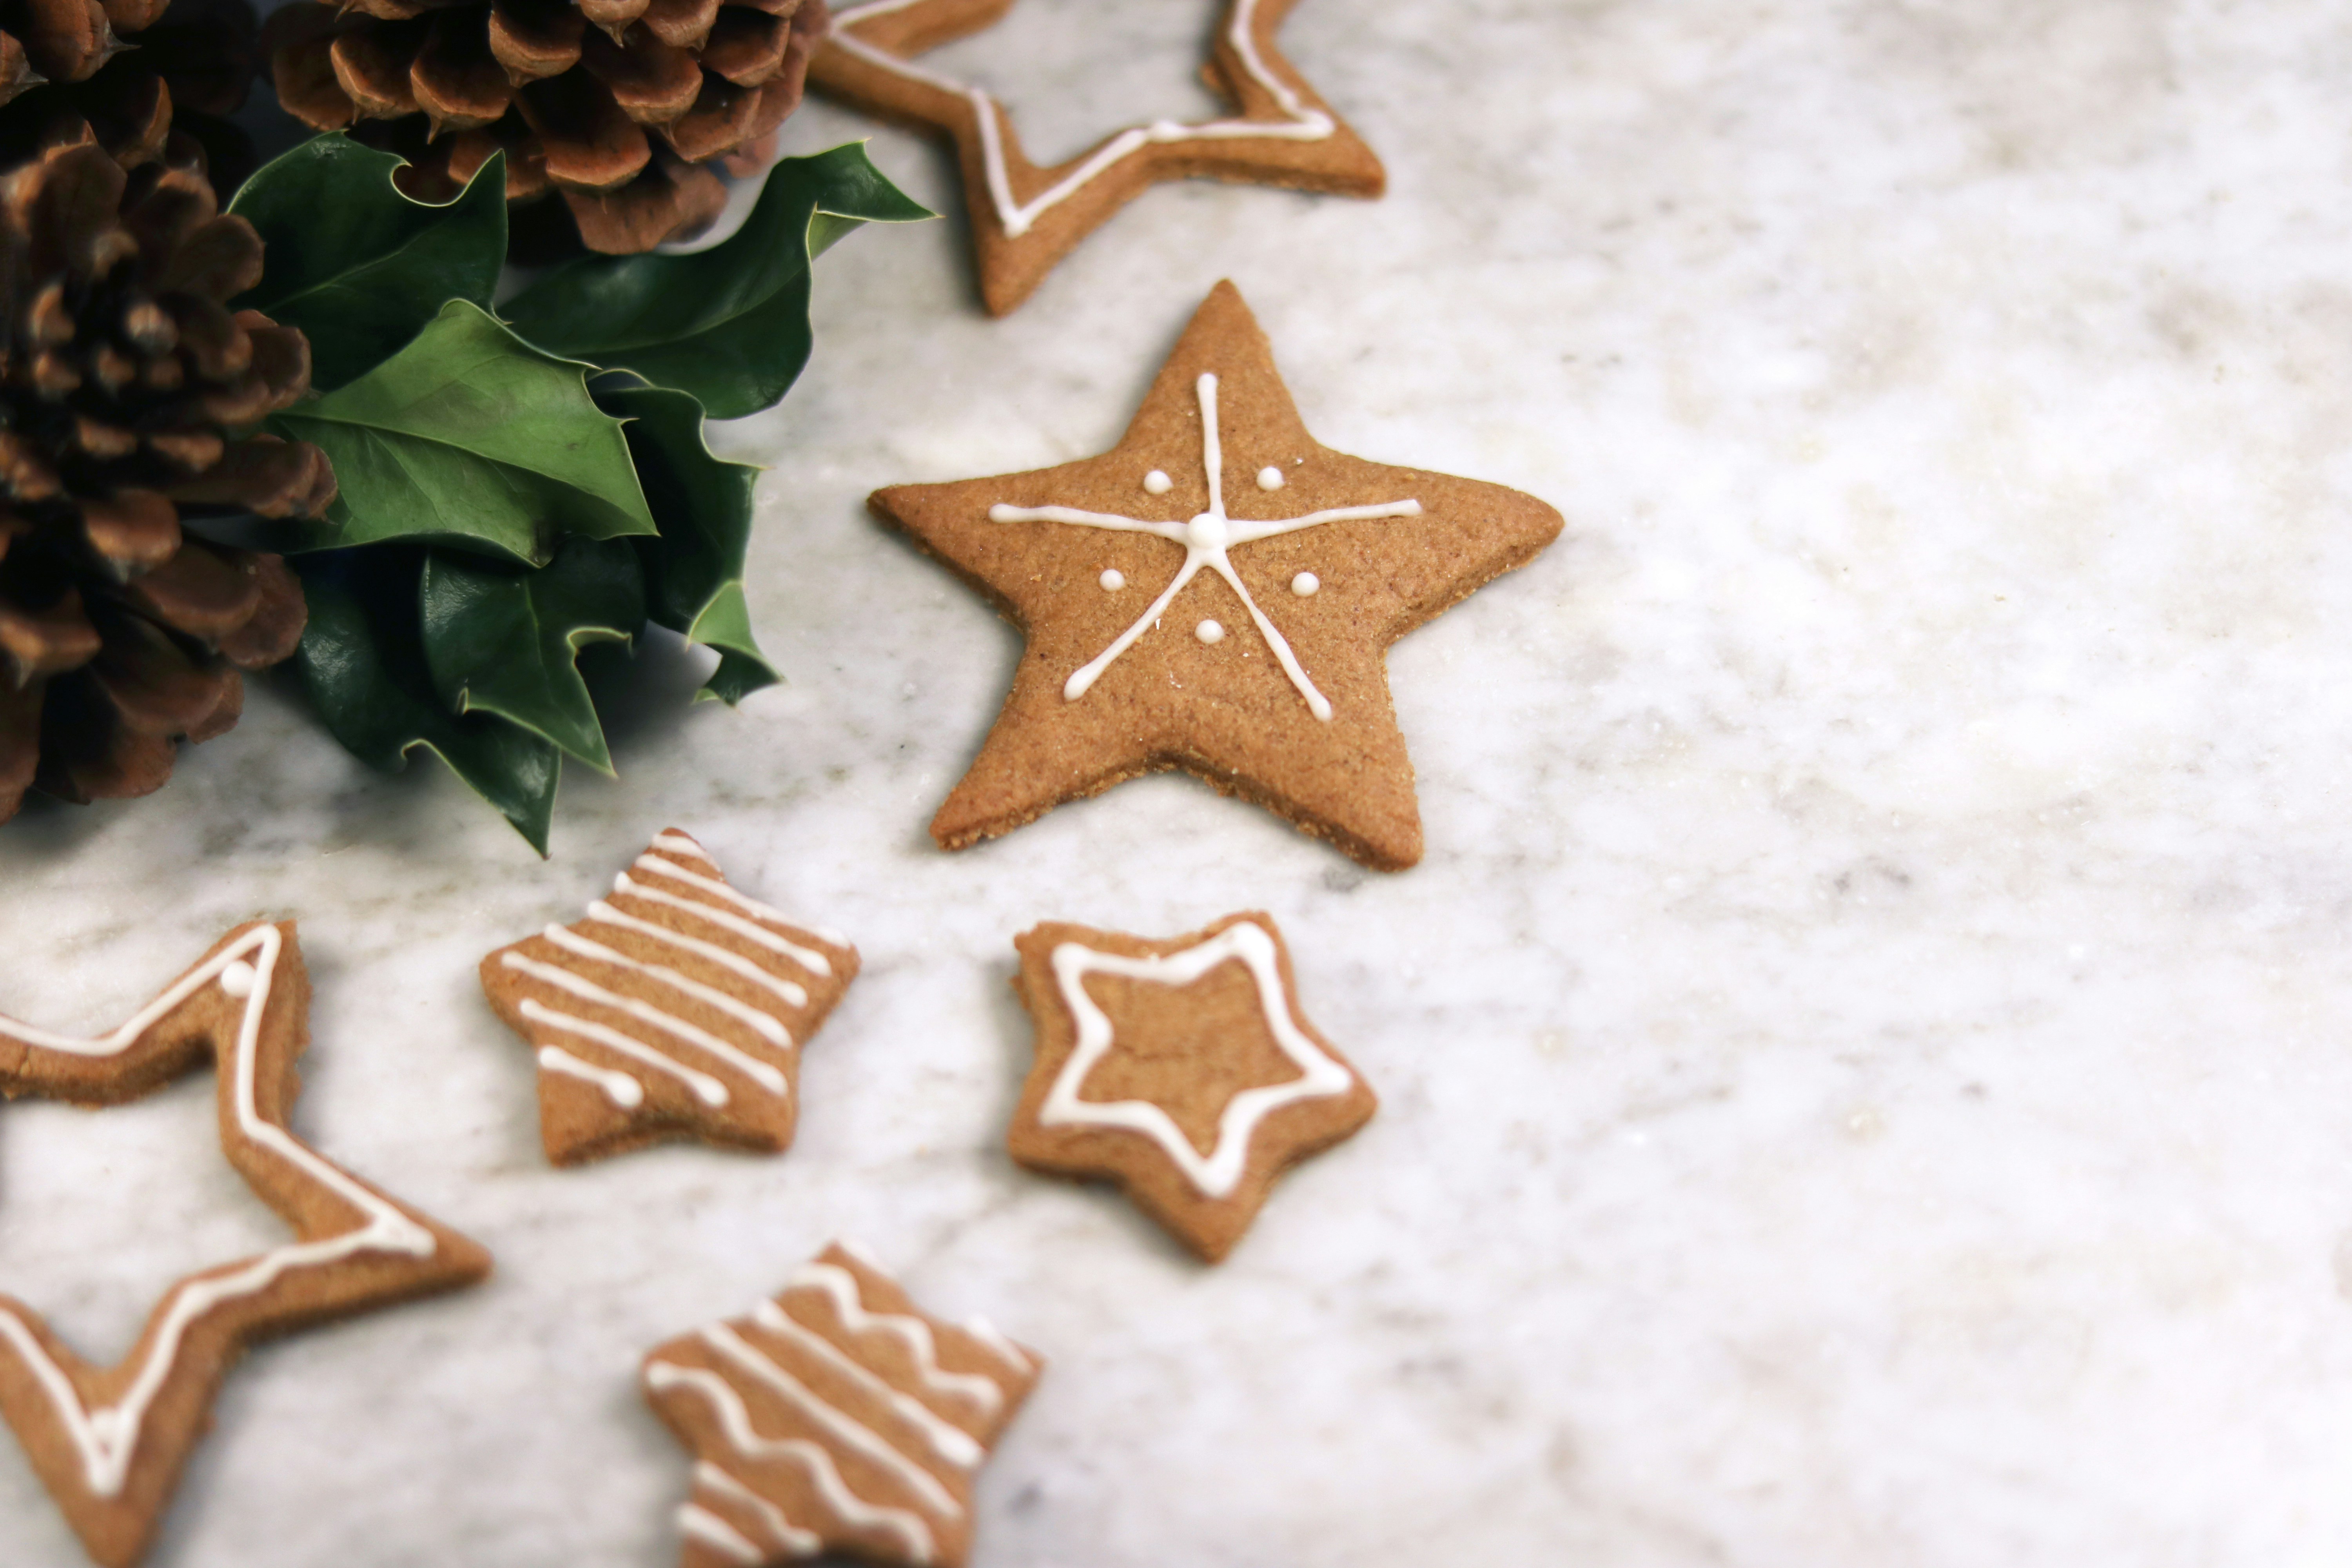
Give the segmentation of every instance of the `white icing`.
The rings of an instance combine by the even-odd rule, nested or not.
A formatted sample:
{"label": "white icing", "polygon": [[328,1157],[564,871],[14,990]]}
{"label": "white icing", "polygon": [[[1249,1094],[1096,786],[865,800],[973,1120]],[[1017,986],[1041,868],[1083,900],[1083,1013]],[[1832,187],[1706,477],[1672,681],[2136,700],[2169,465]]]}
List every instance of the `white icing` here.
{"label": "white icing", "polygon": [[698,1461],[694,1470],[697,1485],[758,1516],[772,1544],[788,1554],[803,1557],[815,1555],[824,1550],[824,1539],[813,1531],[796,1528],[780,1508],[723,1468],[707,1460]]}
{"label": "white icing", "polygon": [[[1265,1116],[1285,1104],[1347,1093],[1352,1074],[1296,1026],[1283,988],[1274,940],[1263,927],[1245,920],[1192,947],[1170,955],[1132,958],[1100,952],[1074,942],[1056,946],[1051,959],[1059,991],[1078,1028],[1076,1046],[1048,1091],[1038,1120],[1046,1126],[1091,1125],[1131,1130],[1152,1138],[1196,1189],[1210,1198],[1228,1197],[1242,1180],[1256,1128]],[[1205,1160],[1161,1106],[1144,1100],[1087,1101],[1079,1097],[1086,1077],[1113,1047],[1111,1021],[1084,988],[1089,973],[1106,973],[1171,986],[1189,985],[1224,961],[1242,961],[1255,980],[1265,1022],[1279,1049],[1300,1069],[1301,1077],[1281,1084],[1255,1087],[1234,1094],[1219,1115],[1217,1144]]]}
{"label": "white icing", "polygon": [[775,975],[735,952],[628,914],[600,900],[589,904],[586,915],[590,921],[612,925],[659,941],[712,962],[771,991],[794,1008],[807,1005],[807,992],[796,983]]}
{"label": "white icing", "polygon": [[1034,1373],[1035,1364],[1032,1358],[985,1318],[975,1315],[965,1320],[963,1330],[1021,1374],[1025,1376]]}
{"label": "white icing", "polygon": [[928,1524],[919,1515],[905,1510],[873,1504],[851,1489],[829,1454],[820,1446],[805,1439],[764,1438],[755,1430],[741,1397],[719,1375],[706,1369],[657,1361],[646,1367],[646,1383],[656,1393],[688,1387],[709,1401],[731,1447],[749,1459],[793,1460],[804,1471],[823,1502],[850,1528],[878,1530],[899,1540],[910,1563],[924,1568],[933,1562],[937,1544]]}
{"label": "white icing", "polygon": [[1165,121],[1121,131],[1089,155],[1076,171],[1025,204],[1017,201],[1011,188],[999,105],[982,90],[916,66],[856,37],[849,30],[859,22],[904,8],[911,0],[873,0],[834,14],[831,40],[845,51],[887,72],[965,99],[974,113],[981,142],[986,185],[1000,225],[1010,238],[1025,235],[1044,213],[1063,202],[1097,177],[1146,146],[1191,141],[1259,138],[1316,142],[1332,137],[1338,127],[1330,116],[1307,107],[1296,91],[1269,69],[1258,47],[1255,29],[1257,0],[1234,0],[1227,37],[1247,75],[1273,97],[1286,118],[1273,121],[1232,119],[1186,124]]}
{"label": "white icing", "polygon": [[710,1347],[843,1444],[880,1466],[935,1511],[951,1520],[962,1517],[963,1508],[938,1479],[871,1427],[822,1396],[772,1358],[766,1355],[726,1324],[715,1324],[701,1331],[699,1336]]}
{"label": "white icing", "polygon": [[632,1110],[642,1104],[646,1093],[640,1082],[629,1074],[594,1066],[554,1045],[541,1047],[536,1056],[542,1069],[582,1079],[600,1088],[611,1102],[622,1110]]}
{"label": "white icing", "polygon": [[214,954],[112,1034],[95,1039],[71,1039],[0,1019],[0,1035],[45,1049],[89,1058],[118,1056],[205,986],[217,983],[236,995],[229,971],[241,968],[252,976],[230,1064],[233,1110],[237,1134],[289,1164],[367,1217],[363,1225],[331,1238],[289,1243],[220,1272],[183,1281],[172,1289],[131,1380],[111,1405],[91,1410],[16,1310],[0,1306],[0,1332],[51,1400],[82,1464],[84,1483],[94,1496],[110,1498],[120,1494],[135,1455],[147,1411],[169,1375],[189,1327],[222,1303],[257,1294],[289,1274],[330,1265],[367,1251],[426,1258],[437,1248],[432,1232],[260,1115],[255,1096],[259,1035],[284,939],[278,928],[265,924]]}
{"label": "white icing", "polygon": [[1098,579],[1099,585],[1108,592],[1116,592],[1125,587],[1126,580],[1123,574],[1116,568],[1103,570]]}
{"label": "white icing", "polygon": [[949,1464],[966,1469],[978,1466],[985,1451],[969,1434],[940,1418],[922,1404],[896,1388],[819,1335],[803,1327],[776,1302],[762,1300],[753,1310],[753,1320],[761,1329],[785,1340],[844,1374],[871,1396],[883,1402],[904,1420],[919,1429],[935,1454]]}
{"label": "white icing", "polygon": [[838,1266],[819,1261],[803,1266],[792,1278],[784,1291],[813,1288],[827,1294],[842,1324],[852,1335],[874,1331],[894,1336],[905,1345],[916,1362],[918,1376],[933,1392],[968,1399],[991,1417],[1002,1407],[1003,1391],[995,1381],[982,1374],[948,1372],[938,1362],[934,1337],[929,1324],[918,1316],[874,1312],[866,1307],[855,1275]]}
{"label": "white icing", "polygon": [[547,941],[568,952],[638,973],[688,995],[741,1022],[773,1046],[789,1050],[794,1043],[779,1019],[719,989],[704,984],[667,966],[639,961],[582,936],[565,927],[551,924],[541,933]]}
{"label": "white icing", "polygon": [[757,1546],[718,1516],[692,1502],[679,1506],[675,1516],[682,1532],[718,1551],[731,1561],[753,1568],[767,1559]]}
{"label": "white icing", "polygon": [[233,998],[241,1000],[250,996],[257,984],[258,975],[251,964],[240,961],[227,965],[219,975],[219,984],[223,992]]}
{"label": "white icing", "polygon": [[1299,597],[1308,597],[1318,593],[1321,585],[1319,578],[1312,572],[1302,571],[1293,578],[1290,586],[1294,595]]}
{"label": "white icing", "polygon": [[[691,913],[753,941],[818,975],[829,976],[832,969],[824,954],[796,943],[752,920],[745,920],[708,904],[635,882],[624,872],[615,878],[614,891],[631,894]],[[634,869],[668,876],[705,891],[725,896],[754,915],[780,921],[782,917],[720,883],[691,874],[657,857],[641,857],[635,863]]]}
{"label": "white icing", "polygon": [[1282,489],[1286,481],[1284,474],[1277,466],[1266,466],[1259,470],[1255,478],[1257,487],[1263,491],[1271,492]]}
{"label": "white icing", "polygon": [[715,858],[695,840],[681,833],[666,831],[656,836],[651,844],[652,849],[682,855],[717,868]]}
{"label": "white icing", "polygon": [[726,1062],[773,1094],[782,1096],[789,1091],[789,1079],[782,1070],[694,1024],[644,1001],[612,991],[561,967],[542,963],[511,951],[500,955],[501,966],[596,1005],[616,1010]]}
{"label": "white icing", "polygon": [[596,1043],[683,1081],[704,1104],[716,1108],[726,1105],[731,1098],[725,1084],[606,1026],[548,1007],[532,998],[523,998],[518,1011],[527,1019]]}
{"label": "white icing", "polygon": [[1172,488],[1172,479],[1165,471],[1155,468],[1147,472],[1142,482],[1143,488],[1148,493],[1155,496],[1168,493]]}
{"label": "white icing", "polygon": [[1223,640],[1225,635],[1223,626],[1213,618],[1207,618],[1201,621],[1195,627],[1195,636],[1202,644],[1213,646]]}
{"label": "white icing", "polygon": [[1001,503],[991,506],[987,516],[995,522],[1049,521],[1112,531],[1152,533],[1185,547],[1185,559],[1176,576],[1134,623],[1101,654],[1070,676],[1065,685],[1065,700],[1078,700],[1114,661],[1160,618],[1178,593],[1204,567],[1218,574],[1238,595],[1286,675],[1318,720],[1328,721],[1334,716],[1330,702],[1311,682],[1286,640],[1260,608],[1230,562],[1231,547],[1330,522],[1421,515],[1422,508],[1416,500],[1325,510],[1292,519],[1235,520],[1226,515],[1222,486],[1222,451],[1218,423],[1218,378],[1204,372],[1195,383],[1202,420],[1202,457],[1211,510],[1184,521],[1142,520],[1059,506],[1020,507]]}

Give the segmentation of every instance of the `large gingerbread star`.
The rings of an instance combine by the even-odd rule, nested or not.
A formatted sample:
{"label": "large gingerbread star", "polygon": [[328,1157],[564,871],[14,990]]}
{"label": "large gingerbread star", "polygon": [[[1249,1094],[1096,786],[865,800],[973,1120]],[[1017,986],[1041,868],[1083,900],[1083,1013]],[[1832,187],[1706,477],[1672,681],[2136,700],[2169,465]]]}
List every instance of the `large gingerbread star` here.
{"label": "large gingerbread star", "polygon": [[930,830],[942,847],[959,849],[1140,773],[1177,767],[1276,812],[1377,869],[1403,869],[1423,853],[1412,771],[1388,694],[1384,648],[1492,578],[1528,561],[1560,531],[1560,515],[1543,501],[1500,486],[1366,461],[1321,447],[1307,433],[1275,367],[1269,343],[1231,283],[1220,283],[1195,315],[1118,447],[1101,456],[1032,473],[877,490],[868,503],[987,595],[1028,639],[1012,690],[977,759],[938,813]]}
{"label": "large gingerbread star", "polygon": [[1203,76],[1235,109],[1232,117],[1192,124],[1162,121],[1122,130],[1068,163],[1040,170],[1024,156],[1008,112],[983,90],[910,63],[912,56],[993,25],[1009,10],[1013,0],[871,0],[839,10],[809,69],[809,86],[871,112],[942,132],[956,145],[974,237],[984,304],[996,316],[1017,308],[1067,250],[1154,182],[1200,176],[1370,197],[1382,194],[1385,172],[1369,147],[1333,113],[1276,47],[1275,34],[1295,0],[1230,0]]}
{"label": "large gingerbread star", "polygon": [[230,1163],[295,1234],[284,1246],[182,1279],[163,1295],[130,1356],[109,1368],[79,1358],[30,1307],[0,1296],[0,1409],[93,1560],[114,1568],[133,1563],[147,1546],[227,1368],[251,1341],[290,1328],[479,1280],[490,1265],[482,1248],[328,1162],[286,1129],[299,1082],[295,1064],[307,1038],[308,985],[291,923],[240,926],[139,1014],[110,1035],[89,1040],[54,1035],[0,1017],[0,1091],[104,1105],[140,1097],[210,1057],[217,1066],[221,1144]]}

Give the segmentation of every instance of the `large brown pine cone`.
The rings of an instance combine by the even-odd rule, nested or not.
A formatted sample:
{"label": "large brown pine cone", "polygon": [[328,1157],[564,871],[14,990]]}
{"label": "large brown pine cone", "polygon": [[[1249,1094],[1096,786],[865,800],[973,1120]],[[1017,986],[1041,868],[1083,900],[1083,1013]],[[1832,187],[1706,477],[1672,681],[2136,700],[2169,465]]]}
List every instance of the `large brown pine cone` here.
{"label": "large brown pine cone", "polygon": [[49,142],[76,140],[84,125],[128,169],[163,159],[181,163],[205,157],[217,187],[234,187],[252,167],[251,142],[229,119],[245,102],[258,61],[257,25],[249,0],[142,0],[145,16],[117,19],[113,52],[83,76],[27,88],[0,89],[0,164],[29,160]]}
{"label": "large brown pine cone", "polygon": [[267,35],[278,97],[289,111],[320,131],[347,127],[412,159],[415,194],[444,199],[502,147],[510,201],[557,193],[590,249],[614,254],[636,253],[704,227],[724,205],[724,187],[709,163],[760,149],[800,100],[808,58],[827,23],[824,0],[303,0],[271,17]]}
{"label": "large brown pine cone", "polygon": [[162,785],[173,767],[175,736],[204,741],[233,726],[243,706],[239,669],[257,669],[290,655],[305,621],[300,588],[279,557],[212,543],[183,532],[183,515],[318,516],[335,493],[331,468],[317,447],[241,432],[309,387],[309,346],[300,333],[224,303],[260,279],[263,249],[249,223],[222,215],[198,167],[157,161],[128,174],[95,140],[58,146],[0,178],[0,821],[14,815],[27,786],[75,801],[140,795]]}

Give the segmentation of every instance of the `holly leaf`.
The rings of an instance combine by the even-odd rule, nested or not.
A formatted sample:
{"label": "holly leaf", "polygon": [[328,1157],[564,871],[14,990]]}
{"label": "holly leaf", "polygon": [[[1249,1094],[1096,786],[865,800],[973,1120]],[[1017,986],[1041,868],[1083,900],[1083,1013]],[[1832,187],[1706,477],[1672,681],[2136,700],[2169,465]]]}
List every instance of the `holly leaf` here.
{"label": "holly leaf", "polygon": [[359,760],[385,772],[404,772],[410,753],[421,747],[439,756],[457,775],[502,814],[542,857],[548,852],[549,829],[560,775],[561,756],[554,743],[491,714],[454,714],[439,699],[419,648],[419,586],[425,552],[404,547],[317,554],[299,561],[310,616],[295,660],[314,702],[334,737]]}
{"label": "holly leaf", "polygon": [[808,317],[813,258],[864,222],[908,222],[935,216],[898,191],[871,163],[861,142],[814,155],[778,161],[744,225],[730,237],[699,253],[584,258],[553,268],[506,303],[506,315],[520,332],[545,348],[610,369],[626,369],[656,384],[676,387],[696,396],[713,417],[736,418],[771,406],[783,396],[809,358],[813,340]]}
{"label": "holly leaf", "polygon": [[392,180],[404,159],[329,133],[298,145],[255,174],[239,191],[227,210],[252,222],[266,246],[267,269],[262,281],[233,302],[303,331],[311,345],[313,382],[321,391],[341,385],[369,371],[414,339],[453,298],[488,308],[508,246],[503,153],[493,156],[455,200],[442,206],[417,202],[400,192]]}
{"label": "holly leaf", "polygon": [[540,736],[609,775],[614,771],[593,700],[575,662],[581,647],[596,641],[631,641],[645,623],[646,605],[642,574],[630,541],[564,540],[549,566],[520,570],[446,552],[427,552],[420,586],[422,650],[438,696],[457,713],[489,712]]}
{"label": "holly leaf", "polygon": [[704,408],[690,395],[676,389],[614,384],[610,377],[595,390],[598,403],[606,412],[629,420],[625,436],[660,531],[658,538],[632,540],[643,569],[650,619],[719,653],[719,664],[695,699],[719,698],[730,705],[781,679],[758,648],[742,585],[752,515],[756,468],[717,458],[704,438]]}
{"label": "holly leaf", "polygon": [[404,541],[438,543],[527,565],[544,565],[562,532],[600,539],[656,532],[618,422],[597,409],[585,386],[585,366],[535,350],[470,301],[450,300],[414,342],[356,382],[271,416],[270,426],[289,437],[314,441],[333,461],[340,493],[324,523],[295,525],[287,547],[299,551]]}

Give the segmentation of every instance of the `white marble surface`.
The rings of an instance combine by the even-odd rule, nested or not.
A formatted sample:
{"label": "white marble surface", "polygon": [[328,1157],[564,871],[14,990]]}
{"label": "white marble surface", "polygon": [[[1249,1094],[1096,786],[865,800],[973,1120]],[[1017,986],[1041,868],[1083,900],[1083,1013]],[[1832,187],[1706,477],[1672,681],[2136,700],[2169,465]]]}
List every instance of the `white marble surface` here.
{"label": "white marble surface", "polygon": [[[152,1560],[161,1568],[649,1568],[669,1561],[686,1463],[634,1391],[644,1348],[763,1293],[832,1234],[862,1237],[939,1310],[986,1312],[1055,1363],[981,1489],[982,1568],[1389,1568],[1541,1560],[1626,1567],[2337,1563],[2352,1559],[2352,830],[2345,826],[2352,737],[2352,35],[2322,0],[1480,0],[1423,7],[1307,0],[1286,33],[1296,58],[1388,157],[1394,194],[1377,205],[1213,185],[1158,190],[1096,237],[1009,322],[977,314],[957,224],[856,236],[822,264],[816,361],[783,407],[723,432],[730,450],[769,464],[751,598],[791,684],[730,712],[676,705],[696,670],[666,647],[639,661],[614,783],[572,777],[546,864],[445,776],[362,772],[274,690],[147,803],[31,812],[0,836],[0,1009],[60,1025],[109,1023],[239,918],[297,913],[319,988],[303,1132],[494,1249],[491,1284],[264,1348],[232,1380]],[[1518,485],[1570,515],[1562,543],[1398,647],[1390,668],[1420,774],[1428,860],[1382,878],[1185,780],[1139,782],[961,857],[933,851],[922,828],[1002,697],[1016,641],[972,596],[866,521],[869,487],[1048,464],[1108,445],[1193,304],[1229,274],[1262,314],[1313,429],[1343,450]],[[1202,1270],[1112,1196],[1016,1173],[999,1141],[1028,1042],[1007,987],[1013,932],[1050,915],[1168,933],[1253,905],[1286,923],[1310,1011],[1385,1096],[1365,1133],[1293,1176],[1228,1265]],[[744,884],[856,938],[867,969],[807,1058],[800,1143],[778,1161],[671,1148],[559,1174],[538,1153],[530,1063],[477,994],[479,953],[578,905],[654,827],[697,829]],[[0,1283],[110,1352],[169,1277],[270,1236],[270,1221],[209,1153],[205,1082],[131,1110],[0,1113]],[[1026,0],[998,37],[961,47],[1053,153],[1143,110],[1185,111],[1206,0]],[[80,1560],[14,1448],[0,1447],[0,1562]],[[941,157],[883,132],[877,160],[934,205],[952,199]],[[797,151],[865,131],[823,107],[792,122]]]}

